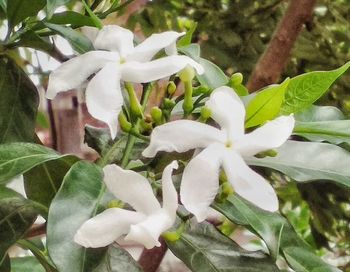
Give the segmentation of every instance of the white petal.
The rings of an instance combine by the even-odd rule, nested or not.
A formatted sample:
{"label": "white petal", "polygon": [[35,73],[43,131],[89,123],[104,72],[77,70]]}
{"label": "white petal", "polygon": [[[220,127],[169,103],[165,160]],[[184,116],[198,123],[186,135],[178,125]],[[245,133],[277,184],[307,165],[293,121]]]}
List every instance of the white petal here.
{"label": "white petal", "polygon": [[151,186],[146,178],[139,174],[133,171],[129,170],[125,170],[120,167],[116,165],[108,165],[103,168],[104,174],[104,182],[106,183],[107,187],[118,199],[131,205],[136,211],[141,212],[146,214],[150,214],[155,212],[161,209],[160,205],[153,193]]}
{"label": "white petal", "polygon": [[123,97],[121,92],[120,81],[120,76],[119,63],[107,63],[102,70],[98,72],[95,76],[89,83],[86,90],[86,102],[87,108],[90,114],[95,118],[108,124],[111,134],[113,140],[117,134],[118,122],[118,116],[122,108],[123,102]]}
{"label": "white petal", "polygon": [[244,135],[245,108],[243,103],[239,97],[234,90],[228,87],[224,86],[216,89],[211,93],[210,99],[206,102],[206,106],[211,110],[211,117],[228,133],[228,137],[232,140],[238,139]]}
{"label": "white petal", "polygon": [[122,78],[124,81],[136,83],[144,83],[153,81],[168,77],[175,74],[183,69],[188,65],[192,66],[196,70],[198,74],[202,74],[204,71],[203,67],[192,59],[186,56],[173,55],[173,56],[164,57],[153,61],[143,63],[135,61],[130,61],[126,62],[121,65],[122,69]]}
{"label": "white petal", "polygon": [[213,201],[218,191],[219,185],[219,173],[223,152],[224,146],[220,144],[212,144],[201,152],[201,153],[191,160],[185,168],[182,178],[180,189],[180,195],[181,201],[187,210],[194,214],[199,222],[205,220],[209,212],[209,206]]}
{"label": "white petal", "polygon": [[214,142],[220,142],[224,143],[225,139],[225,135],[219,130],[211,126],[201,123],[189,120],[177,120],[157,127],[152,131],[150,145],[143,151],[142,155],[146,157],[154,157],[158,151],[162,151],[171,152],[175,151],[180,153],[197,148],[204,148]]}
{"label": "white petal", "polygon": [[101,213],[85,222],[78,230],[74,237],[74,241],[79,244],[85,247],[90,247],[94,248],[107,246],[112,243],[118,238],[122,235],[128,233],[130,229],[130,224],[136,224],[141,221],[145,219],[145,215],[132,211],[125,210],[117,208],[110,208]]}
{"label": "white petal", "polygon": [[251,156],[263,151],[279,147],[289,138],[293,130],[295,122],[293,115],[287,116],[281,116],[273,120],[268,122],[264,125],[256,129],[251,133],[247,134],[236,143],[235,142],[234,147],[242,156]]}
{"label": "white petal", "polygon": [[54,71],[50,74],[49,79],[48,87],[46,95],[47,98],[52,99],[56,96],[57,93],[67,91],[78,87],[91,75],[95,73],[103,67],[109,62],[114,62],[119,61],[119,53],[100,51],[91,51],[84,54],[71,59],[64,63],[60,66]]}
{"label": "white petal", "polygon": [[224,169],[229,181],[232,185],[235,191],[238,194],[251,202],[262,209],[274,212],[278,210],[278,199],[274,190],[272,186],[261,176],[248,167],[248,166],[239,154],[233,151],[227,152],[223,162]]}
{"label": "white petal", "polygon": [[149,216],[143,221],[137,224],[130,227],[130,232],[125,238],[125,240],[131,240],[142,244],[148,249],[152,248],[155,246],[160,246],[160,242],[158,240],[160,235],[167,230],[173,225],[175,221],[175,216],[172,220],[164,210],[160,210],[160,211]]}
{"label": "white petal", "polygon": [[176,40],[181,36],[185,35],[185,32],[181,33],[170,31],[161,33],[157,34],[153,34],[138,45],[135,48],[131,55],[127,57],[127,60],[130,61],[132,60],[142,62],[150,61],[158,51],[165,48],[168,53],[173,53],[173,45],[176,49]]}
{"label": "white petal", "polygon": [[132,32],[129,30],[116,25],[107,25],[102,28],[96,38],[94,44],[94,48],[99,49],[113,51],[117,51],[123,58],[133,51],[134,47],[133,40],[134,36]]}
{"label": "white petal", "polygon": [[95,40],[99,32],[99,29],[95,27],[85,26],[81,28],[82,33],[93,43]]}
{"label": "white petal", "polygon": [[177,169],[178,165],[177,161],[174,161],[168,165],[164,170],[162,176],[162,187],[163,205],[163,209],[168,213],[169,217],[174,219],[175,220],[176,215],[176,211],[178,207],[178,198],[177,193],[172,180],[172,175],[173,169]]}

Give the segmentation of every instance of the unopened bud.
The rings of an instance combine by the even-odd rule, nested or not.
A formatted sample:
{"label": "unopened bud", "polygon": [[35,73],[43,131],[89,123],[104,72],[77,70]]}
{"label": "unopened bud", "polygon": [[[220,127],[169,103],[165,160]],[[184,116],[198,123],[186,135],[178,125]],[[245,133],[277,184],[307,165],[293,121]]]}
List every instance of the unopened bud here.
{"label": "unopened bud", "polygon": [[131,124],[127,119],[124,113],[122,112],[121,112],[118,117],[119,124],[121,128],[124,132],[129,132],[131,130],[132,126]]}
{"label": "unopened bud", "polygon": [[230,85],[234,87],[235,86],[242,84],[243,80],[243,76],[242,73],[236,73],[232,75],[230,79]]}
{"label": "unopened bud", "polygon": [[165,98],[163,104],[164,104],[164,108],[167,109],[172,109],[175,105],[176,104],[175,101],[172,100],[168,98]]}
{"label": "unopened bud", "polygon": [[162,120],[163,114],[160,108],[158,107],[152,107],[151,111],[151,115],[154,122],[158,125],[162,124]]}
{"label": "unopened bud", "polygon": [[183,82],[188,82],[192,81],[195,76],[195,72],[193,68],[191,66],[187,65],[184,69],[179,72],[178,74],[180,78]]}
{"label": "unopened bud", "polygon": [[172,81],[170,81],[167,86],[167,92],[169,96],[171,96],[175,93],[176,89],[176,84]]}

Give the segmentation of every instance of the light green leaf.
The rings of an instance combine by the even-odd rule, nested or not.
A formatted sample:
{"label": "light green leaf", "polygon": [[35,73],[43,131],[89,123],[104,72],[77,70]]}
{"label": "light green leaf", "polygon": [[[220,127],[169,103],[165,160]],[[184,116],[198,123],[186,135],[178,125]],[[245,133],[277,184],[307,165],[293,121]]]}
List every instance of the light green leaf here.
{"label": "light green leaf", "polygon": [[17,240],[21,238],[33,223],[36,218],[37,214],[35,209],[31,202],[23,197],[19,194],[12,190],[0,185],[0,252],[0,260],[2,260],[7,251],[10,246],[14,244]]}
{"label": "light green leaf", "polygon": [[256,272],[264,270],[270,272],[275,271],[279,271],[273,260],[267,256],[259,252],[250,252],[241,248],[229,238],[218,232],[214,226],[204,222],[200,224],[187,225],[185,230],[181,234],[180,239],[174,242],[167,241],[169,249],[193,271],[210,272],[230,271],[245,272]]}
{"label": "light green leaf", "polygon": [[285,95],[285,100],[282,106],[281,113],[286,114],[295,113],[300,111],[309,107],[324,94],[337,79],[343,74],[347,71],[350,66],[350,62],[349,62],[339,68],[331,71],[317,71],[304,74],[298,76],[291,79]]}
{"label": "light green leaf", "polygon": [[251,165],[266,167],[274,169],[281,172],[286,175],[299,182],[306,182],[314,180],[332,180],[343,186],[350,187],[350,153],[347,151],[335,145],[324,143],[289,141],[288,141],[279,148],[275,149],[278,153],[276,157],[266,157],[259,159],[254,157],[245,159]]}
{"label": "light green leaf", "polygon": [[16,176],[25,172],[31,169],[36,166],[48,161],[69,157],[57,153],[53,150],[43,146],[35,144],[27,143],[13,143],[9,144],[0,145],[0,184],[5,183]]}
{"label": "light green leaf", "polygon": [[305,110],[294,114],[294,118],[298,121],[303,122],[308,122],[327,121],[341,120],[345,119],[344,115],[338,108],[330,106],[318,106],[312,105],[312,106]]}
{"label": "light green leaf", "polygon": [[190,44],[188,45],[179,47],[178,49],[179,51],[180,52],[192,58],[196,61],[199,61],[200,57],[200,48],[199,44]]}
{"label": "light green leaf", "polygon": [[50,19],[57,7],[64,5],[71,1],[72,0],[47,0],[47,15]]}
{"label": "light green leaf", "polygon": [[5,143],[23,141],[33,141],[36,117],[39,100],[38,93],[35,86],[25,73],[11,60],[7,58],[0,58],[0,92],[1,96],[0,103],[0,144]]}
{"label": "light green leaf", "polygon": [[7,10],[7,0],[0,0],[0,6],[3,10],[4,11],[6,12]]}
{"label": "light green leaf", "polygon": [[25,257],[21,257],[11,258],[11,264],[12,272],[45,272],[45,270],[38,261],[35,257],[31,256],[27,256]]}
{"label": "light green leaf", "polygon": [[7,16],[9,23],[9,25],[10,29],[11,29],[25,19],[32,16],[37,16],[38,12],[42,9],[43,9],[47,1],[43,0],[30,0],[32,1],[24,0],[10,0],[8,1],[7,2]]}
{"label": "light green leaf", "polygon": [[[51,202],[55,195],[58,191],[60,187],[64,177],[73,164],[79,160],[77,157],[71,156],[67,156],[57,159],[45,162],[36,166],[28,171],[24,175],[24,182],[26,194],[28,198],[46,207],[49,209]],[[46,215],[41,214],[42,216]]]}
{"label": "light green leaf", "polygon": [[289,84],[290,80],[286,79],[283,83],[276,85],[272,85],[261,91],[257,93],[257,94],[249,103],[246,110],[246,121],[245,125],[247,129],[251,127],[260,125],[269,120],[273,119],[277,116],[280,111],[281,106],[284,98],[285,92]]}
{"label": "light green leaf", "polygon": [[[310,247],[301,239],[290,224],[284,217],[277,213],[272,213],[261,209],[255,206],[248,201],[236,195],[232,195],[222,202],[215,202],[213,205],[214,208],[223,214],[231,221],[237,224],[245,226],[262,238],[268,247],[272,256],[276,257],[279,252],[285,253],[286,250],[291,247],[298,248],[301,252],[305,252],[308,254],[300,254],[299,256],[295,256],[298,262],[313,264],[320,268],[322,268],[324,272],[339,272],[339,270],[327,264],[320,258],[312,252]],[[289,263],[291,267],[297,271],[302,271],[297,269],[300,266],[296,266],[294,263]]]}
{"label": "light green leaf", "polygon": [[179,47],[186,46],[191,44],[193,34],[195,31],[197,27],[198,23],[196,22],[191,22],[190,28],[189,28],[184,36],[177,42],[177,46]]}
{"label": "light green leaf", "polygon": [[76,31],[69,27],[56,24],[55,24],[44,22],[45,25],[49,28],[54,31],[58,34],[65,38],[78,53],[82,54],[87,52],[93,50],[93,46],[90,40],[82,34],[80,32]]}

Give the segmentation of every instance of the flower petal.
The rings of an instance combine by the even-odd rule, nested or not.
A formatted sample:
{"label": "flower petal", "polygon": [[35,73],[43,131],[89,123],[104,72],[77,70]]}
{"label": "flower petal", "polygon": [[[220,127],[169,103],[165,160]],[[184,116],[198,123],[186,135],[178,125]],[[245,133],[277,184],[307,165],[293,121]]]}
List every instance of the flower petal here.
{"label": "flower petal", "polygon": [[289,138],[293,130],[295,122],[293,115],[287,116],[281,116],[273,120],[268,122],[264,125],[256,129],[252,132],[246,135],[237,142],[234,146],[239,153],[244,156],[251,156],[263,151],[279,147]]}
{"label": "flower petal", "polygon": [[94,248],[107,246],[112,243],[118,238],[122,235],[128,233],[130,229],[130,224],[135,224],[145,219],[145,215],[132,211],[125,210],[118,208],[111,208],[106,210],[94,217],[86,221],[78,230],[74,237],[74,241],[79,244],[83,246],[88,248],[90,247]]}
{"label": "flower petal", "polygon": [[51,73],[49,77],[49,81],[46,96],[49,99],[53,99],[57,93],[67,91],[78,87],[91,75],[99,70],[103,67],[109,62],[115,62],[119,61],[119,54],[115,52],[95,51],[91,51],[84,54],[71,59],[64,63]]}
{"label": "flower petal", "polygon": [[174,219],[175,220],[176,215],[176,211],[178,207],[178,199],[177,192],[174,186],[172,179],[172,175],[173,169],[177,169],[178,165],[177,161],[173,161],[167,166],[165,168],[162,175],[162,185],[163,205],[163,209],[168,213],[169,217]]}
{"label": "flower petal", "polygon": [[261,176],[257,173],[250,169],[239,154],[233,151],[229,152],[226,152],[226,156],[224,157],[223,164],[224,169],[229,181],[232,185],[235,191],[238,194],[262,209],[274,212],[278,210],[278,199],[274,190],[272,186]]}
{"label": "flower petal", "polygon": [[129,240],[137,242],[142,244],[148,249],[152,248],[155,246],[159,247],[161,245],[158,240],[160,235],[167,230],[173,225],[175,221],[175,217],[171,219],[164,210],[160,210],[160,211],[149,216],[143,221],[135,225],[131,225],[129,234],[125,238],[125,240]]}
{"label": "flower petal", "polygon": [[87,108],[90,114],[95,118],[108,124],[111,134],[113,140],[116,137],[118,125],[118,116],[122,108],[123,102],[123,97],[121,92],[120,81],[120,74],[119,63],[107,63],[104,68],[95,75],[89,83],[86,90],[86,102]]}
{"label": "flower petal", "polygon": [[225,139],[225,135],[223,135],[221,131],[211,126],[201,123],[189,120],[177,120],[157,127],[152,131],[150,145],[143,151],[142,155],[146,157],[154,157],[158,151],[162,151],[171,152],[175,151],[180,153],[197,148],[204,148],[214,142],[220,142],[224,143]]}
{"label": "flower petal", "polygon": [[152,61],[143,63],[135,61],[130,61],[126,62],[121,65],[122,69],[122,78],[124,81],[136,83],[144,83],[153,81],[168,77],[178,72],[183,69],[188,65],[192,66],[196,70],[198,74],[202,74],[204,71],[203,67],[192,59],[186,56],[175,55],[171,56],[165,57]]}
{"label": "flower petal", "polygon": [[224,146],[220,144],[214,143],[202,151],[201,153],[191,160],[185,168],[183,174],[180,189],[180,193],[181,201],[186,209],[195,215],[199,223],[204,220],[205,220],[209,212],[209,206],[213,201],[218,191],[219,185],[219,173]]}
{"label": "flower petal", "polygon": [[221,128],[225,130],[228,134],[229,139],[232,140],[238,139],[244,135],[245,108],[243,103],[239,97],[232,88],[224,86],[216,89],[211,93],[210,99],[206,102],[206,106],[211,110],[211,117],[219,124]]}
{"label": "flower petal", "polygon": [[118,199],[131,205],[136,211],[141,212],[145,214],[150,214],[155,212],[161,209],[160,205],[153,193],[151,186],[146,178],[139,174],[133,171],[129,170],[125,170],[120,167],[116,165],[108,165],[103,168],[104,174],[104,182],[106,183],[107,187]]}
{"label": "flower petal", "polygon": [[135,61],[144,62],[150,61],[158,51],[165,48],[167,53],[174,53],[174,45],[176,49],[176,40],[181,36],[185,35],[185,32],[180,33],[172,31],[168,31],[161,33],[157,34],[153,34],[138,45],[135,48],[131,55],[127,57],[127,61],[131,61],[131,60]]}
{"label": "flower petal", "polygon": [[134,47],[133,41],[134,37],[133,33],[129,30],[116,25],[107,25],[102,28],[99,32],[93,44],[96,49],[99,49],[119,52],[120,56],[124,58],[133,51]]}
{"label": "flower petal", "polygon": [[84,35],[85,35],[93,44],[99,32],[99,29],[95,27],[86,26],[82,26],[84,27],[81,27],[81,30]]}

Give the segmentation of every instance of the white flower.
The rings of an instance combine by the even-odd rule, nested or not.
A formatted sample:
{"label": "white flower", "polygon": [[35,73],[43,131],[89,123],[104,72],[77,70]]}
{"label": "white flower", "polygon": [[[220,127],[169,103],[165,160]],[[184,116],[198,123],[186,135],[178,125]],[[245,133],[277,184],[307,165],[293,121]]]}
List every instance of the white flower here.
{"label": "white flower", "polygon": [[177,152],[184,152],[193,148],[204,149],[189,162],[184,171],[180,191],[181,201],[187,209],[195,215],[198,221],[202,221],[206,218],[209,206],[213,201],[218,191],[219,185],[218,181],[220,168],[223,168],[236,193],[265,210],[274,211],[278,210],[278,199],[271,185],[261,176],[248,167],[241,156],[251,156],[263,151],[276,148],[283,144],[291,134],[294,126],[294,119],[292,115],[279,117],[248,134],[244,133],[245,108],[237,94],[230,87],[221,87],[214,90],[206,104],[211,111],[211,117],[220,125],[221,130],[203,123],[187,120],[178,120],[156,127],[152,132],[150,145],[143,152],[144,157],[154,157],[158,151]]}
{"label": "white flower", "polygon": [[164,78],[178,72],[189,65],[195,68],[198,74],[202,74],[204,71],[202,66],[187,56],[173,55],[150,61],[160,49],[165,49],[167,54],[176,54],[176,40],[185,33],[170,31],[152,35],[144,41],[135,47],[133,43],[134,36],[131,31],[115,25],[104,26],[96,35],[89,35],[93,42],[96,51],[91,51],[70,60],[64,63],[57,69],[50,74],[48,88],[46,97],[53,100],[57,93],[67,91],[81,86],[92,74],[97,73],[90,81],[86,89],[86,102],[89,113],[95,118],[108,124],[113,139],[116,136],[118,124],[118,115],[123,104],[123,99],[121,91],[121,81],[136,83],[145,83]]}
{"label": "white flower", "polygon": [[176,217],[176,211],[178,206],[177,193],[172,182],[171,176],[173,169],[177,169],[178,165],[175,160],[163,170],[162,182],[163,208],[154,195],[151,186],[145,177],[135,172],[128,170],[124,170],[116,165],[109,165],[104,168],[104,181],[111,192],[120,200],[127,203],[133,207],[136,211],[127,210],[119,208],[110,208],[85,222],[79,229],[74,238],[75,242],[85,247],[93,247],[93,248],[106,246],[112,243],[122,236],[127,234],[123,240],[130,240],[142,244],[148,249],[153,248],[155,246],[160,246],[158,239],[160,235],[174,224]]}

